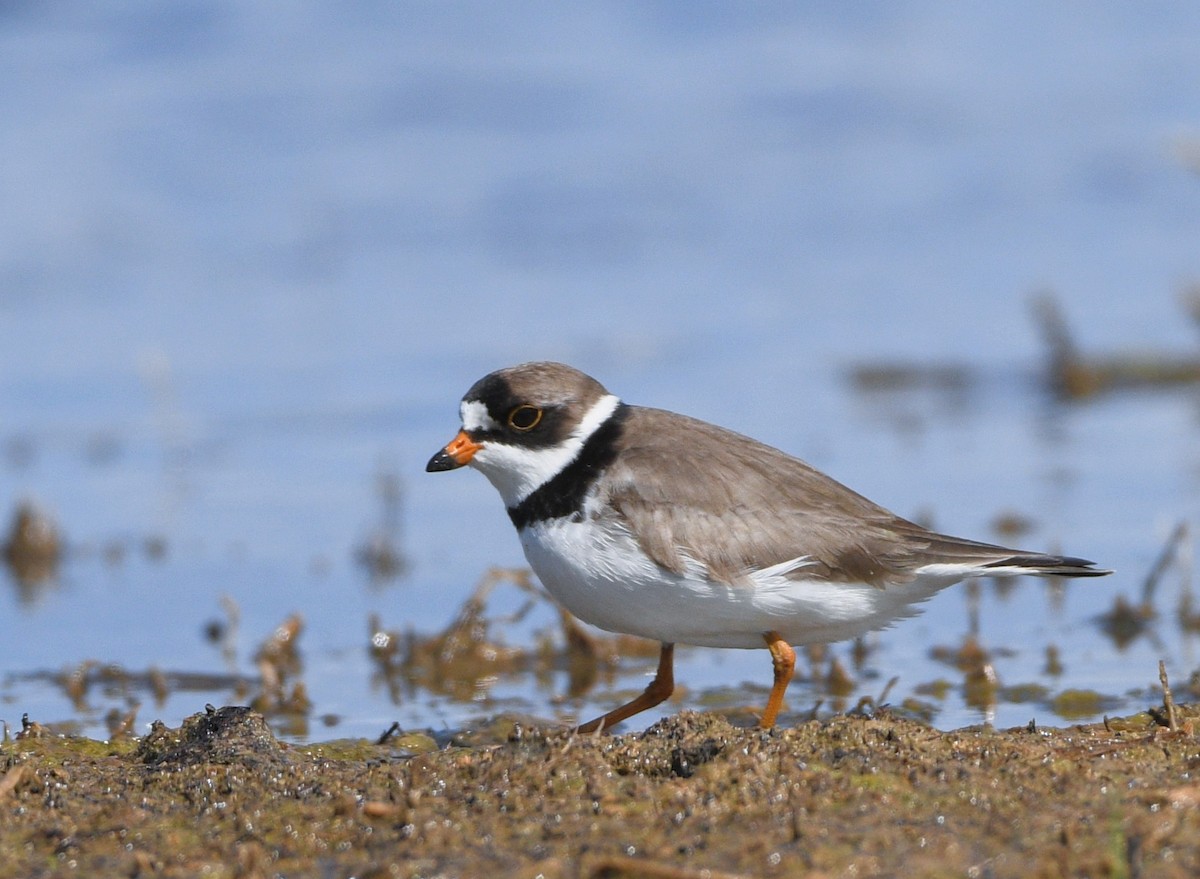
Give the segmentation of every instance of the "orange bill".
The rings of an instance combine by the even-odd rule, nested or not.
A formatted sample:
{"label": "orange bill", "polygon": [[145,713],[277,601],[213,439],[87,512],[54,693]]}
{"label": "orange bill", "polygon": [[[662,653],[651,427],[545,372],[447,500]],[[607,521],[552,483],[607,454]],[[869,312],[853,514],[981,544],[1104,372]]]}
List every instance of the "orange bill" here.
{"label": "orange bill", "polygon": [[431,458],[426,468],[427,472],[435,472],[456,469],[469,463],[482,446],[471,439],[464,430],[460,430],[453,440]]}

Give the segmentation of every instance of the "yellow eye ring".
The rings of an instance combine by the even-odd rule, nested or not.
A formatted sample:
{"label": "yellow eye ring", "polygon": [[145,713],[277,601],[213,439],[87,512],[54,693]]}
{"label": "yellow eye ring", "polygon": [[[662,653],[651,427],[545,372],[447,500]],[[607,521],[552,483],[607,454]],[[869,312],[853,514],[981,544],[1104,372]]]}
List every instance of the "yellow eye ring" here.
{"label": "yellow eye ring", "polygon": [[527,432],[535,428],[540,422],[543,416],[543,410],[532,405],[524,404],[512,409],[509,413],[507,419],[508,426],[516,431]]}

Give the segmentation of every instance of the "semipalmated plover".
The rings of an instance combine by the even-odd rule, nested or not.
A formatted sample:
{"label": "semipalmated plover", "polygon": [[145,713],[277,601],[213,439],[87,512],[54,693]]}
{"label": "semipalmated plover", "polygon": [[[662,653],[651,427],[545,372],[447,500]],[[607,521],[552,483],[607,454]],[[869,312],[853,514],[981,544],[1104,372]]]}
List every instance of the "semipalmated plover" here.
{"label": "semipalmated plover", "polygon": [[639,697],[578,728],[585,732],[611,726],[668,698],[673,690],[673,644],[770,650],[775,679],[760,725],[773,727],[796,661],[793,646],[847,639],[917,613],[916,604],[963,578],[1032,575],[1076,577],[1108,574],[1084,559],[1017,550],[936,533],[893,514],[794,457],[737,433],[676,413],[626,404],[591,377],[563,363],[535,362],[496,371],[474,384],[460,402],[462,429],[426,466],[432,472],[470,465],[483,473],[500,492],[530,565],[550,594],[578,618],[604,629],[661,641],[657,675]]}

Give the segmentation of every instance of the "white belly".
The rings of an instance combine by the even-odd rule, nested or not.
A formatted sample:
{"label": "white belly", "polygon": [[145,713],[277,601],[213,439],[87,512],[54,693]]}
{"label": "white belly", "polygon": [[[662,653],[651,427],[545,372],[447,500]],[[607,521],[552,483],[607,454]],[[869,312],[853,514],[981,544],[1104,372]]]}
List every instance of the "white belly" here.
{"label": "white belly", "polygon": [[751,574],[751,584],[730,585],[708,581],[698,568],[693,575],[677,575],[658,566],[642,553],[627,531],[618,525],[557,519],[532,525],[519,534],[530,565],[550,594],[580,619],[604,629],[667,642],[713,647],[764,648],[763,633],[774,630],[792,645],[841,641],[919,612],[911,606],[961,578],[962,574],[920,577],[909,583],[878,587]]}

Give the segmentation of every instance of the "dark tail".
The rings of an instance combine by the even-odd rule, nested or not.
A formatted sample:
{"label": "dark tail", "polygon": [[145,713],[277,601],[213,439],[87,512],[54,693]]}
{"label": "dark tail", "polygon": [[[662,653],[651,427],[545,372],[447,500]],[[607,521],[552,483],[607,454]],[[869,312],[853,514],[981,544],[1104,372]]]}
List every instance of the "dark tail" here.
{"label": "dark tail", "polygon": [[1096,568],[1094,562],[1081,558],[1056,556],[1040,554],[1015,554],[1015,555],[990,562],[981,567],[1017,567],[1029,569],[1030,574],[1044,576],[1079,577],[1092,577],[1110,575],[1112,570]]}

